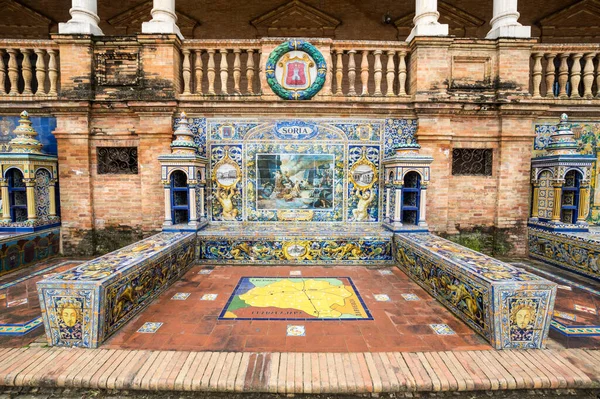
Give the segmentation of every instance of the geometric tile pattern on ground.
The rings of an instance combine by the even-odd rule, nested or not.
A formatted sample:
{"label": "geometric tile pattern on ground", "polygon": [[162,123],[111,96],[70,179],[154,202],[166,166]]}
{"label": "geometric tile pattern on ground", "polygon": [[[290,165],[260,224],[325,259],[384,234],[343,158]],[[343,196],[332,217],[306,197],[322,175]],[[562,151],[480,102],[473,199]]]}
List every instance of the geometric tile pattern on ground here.
{"label": "geometric tile pattern on ground", "polygon": [[259,277],[242,277],[221,313],[218,319],[266,320],[371,320],[372,317],[350,278],[346,277],[317,277],[299,278]]}

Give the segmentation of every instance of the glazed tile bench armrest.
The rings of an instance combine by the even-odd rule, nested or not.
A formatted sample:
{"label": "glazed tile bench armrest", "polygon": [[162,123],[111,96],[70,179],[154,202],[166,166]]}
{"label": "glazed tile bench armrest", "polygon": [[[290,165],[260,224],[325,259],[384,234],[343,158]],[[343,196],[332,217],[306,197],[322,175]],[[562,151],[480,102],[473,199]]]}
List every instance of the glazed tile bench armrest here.
{"label": "glazed tile bench armrest", "polygon": [[95,348],[138,313],[172,283],[181,277],[194,262],[196,233],[162,232],[118,250],[87,262],[37,283],[41,309],[48,343],[52,346],[71,346]]}
{"label": "glazed tile bench armrest", "polygon": [[394,236],[395,254],[400,267],[414,280],[472,328],[484,337],[497,349],[543,348],[548,335],[556,293],[556,284],[515,267],[432,234],[398,234]]}

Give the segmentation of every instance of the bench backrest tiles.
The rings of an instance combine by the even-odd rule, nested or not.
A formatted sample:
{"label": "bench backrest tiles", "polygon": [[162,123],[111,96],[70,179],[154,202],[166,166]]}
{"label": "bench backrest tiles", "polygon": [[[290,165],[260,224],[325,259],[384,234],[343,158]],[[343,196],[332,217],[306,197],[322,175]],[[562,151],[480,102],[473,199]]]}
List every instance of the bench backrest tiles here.
{"label": "bench backrest tiles", "polygon": [[163,232],[88,262],[39,282],[37,286],[48,343],[52,346],[70,346],[95,348],[121,327],[171,284],[182,276],[194,262],[196,233]]}
{"label": "bench backrest tiles", "polygon": [[555,300],[557,285],[540,277],[432,234],[406,234],[394,235],[395,254],[400,267],[414,280],[472,328],[483,336],[497,349],[523,349],[544,347],[548,334]]}

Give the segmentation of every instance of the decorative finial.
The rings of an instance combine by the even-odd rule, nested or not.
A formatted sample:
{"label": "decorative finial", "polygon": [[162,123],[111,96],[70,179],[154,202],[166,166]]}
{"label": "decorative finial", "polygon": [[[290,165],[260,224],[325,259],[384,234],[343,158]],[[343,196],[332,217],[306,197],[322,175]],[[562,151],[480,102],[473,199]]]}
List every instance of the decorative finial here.
{"label": "decorative finial", "polygon": [[180,114],[180,119],[177,127],[174,132],[175,138],[171,143],[171,147],[174,154],[195,154],[198,147],[195,143],[193,137],[193,133],[189,127],[189,124],[186,113],[182,111]]}
{"label": "decorative finial", "polygon": [[566,113],[562,113],[560,117],[561,122],[567,122],[568,120],[568,115]]}
{"label": "decorative finial", "polygon": [[556,128],[556,132],[551,135],[550,142],[546,148],[549,154],[560,155],[573,154],[577,153],[578,146],[576,140],[575,142],[574,134],[571,129],[571,126],[568,122],[568,117],[566,113],[561,113],[560,120]]}
{"label": "decorative finial", "polygon": [[11,152],[20,153],[34,153],[41,154],[42,143],[37,140],[37,133],[33,127],[27,111],[23,111],[20,115],[19,126],[17,126],[13,132],[17,136],[10,141]]}

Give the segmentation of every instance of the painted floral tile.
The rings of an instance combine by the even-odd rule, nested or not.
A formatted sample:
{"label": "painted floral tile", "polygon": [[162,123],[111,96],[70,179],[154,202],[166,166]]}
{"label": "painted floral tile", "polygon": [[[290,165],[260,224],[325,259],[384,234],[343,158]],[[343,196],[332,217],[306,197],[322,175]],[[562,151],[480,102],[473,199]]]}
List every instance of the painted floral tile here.
{"label": "painted floral tile", "polygon": [[390,301],[390,299],[388,295],[384,294],[374,294],[373,296],[376,301],[381,301],[379,302],[386,301]]}
{"label": "painted floral tile", "polygon": [[393,271],[388,269],[380,269],[379,272],[382,275],[393,275]]}
{"label": "painted floral tile", "polygon": [[288,325],[287,328],[287,336],[305,336],[306,334],[306,330],[304,325]]}
{"label": "painted floral tile", "polygon": [[136,331],[139,333],[156,333],[156,331],[164,324],[161,322],[146,322]]}
{"label": "painted floral tile", "polygon": [[446,324],[430,324],[430,326],[434,331],[436,334],[441,335],[455,335],[455,332]]}
{"label": "painted floral tile", "polygon": [[403,300],[410,301],[419,301],[420,299],[416,294],[408,293],[404,294],[401,294],[401,296],[405,299]]}
{"label": "painted floral tile", "polygon": [[204,294],[201,298],[200,300],[207,301],[213,301],[217,299],[218,294]]}
{"label": "painted floral tile", "polygon": [[198,274],[203,275],[207,275],[212,274],[210,273],[214,270],[212,269],[201,269],[198,273]]}
{"label": "painted floral tile", "polygon": [[576,304],[574,305],[575,309],[575,310],[592,314],[596,315],[596,309],[594,308]]}
{"label": "painted floral tile", "polygon": [[190,295],[190,293],[177,293],[170,299],[173,300],[186,300]]}
{"label": "painted floral tile", "polygon": [[567,320],[576,321],[576,316],[575,314],[559,311],[554,311],[553,316],[555,317],[562,318]]}
{"label": "painted floral tile", "polygon": [[301,276],[302,274],[302,272],[298,270],[294,271],[290,271],[290,276]]}

